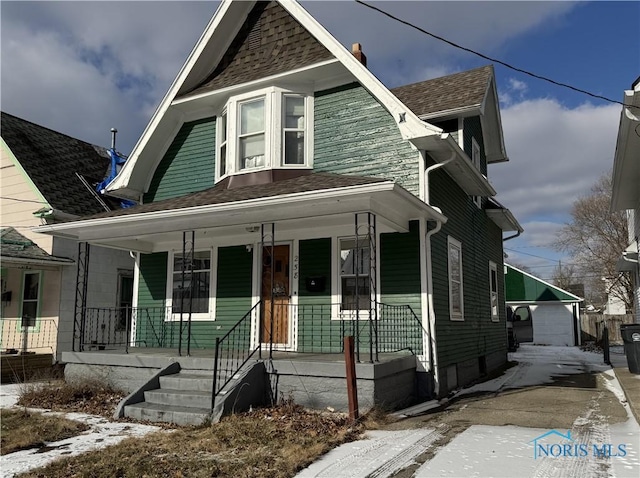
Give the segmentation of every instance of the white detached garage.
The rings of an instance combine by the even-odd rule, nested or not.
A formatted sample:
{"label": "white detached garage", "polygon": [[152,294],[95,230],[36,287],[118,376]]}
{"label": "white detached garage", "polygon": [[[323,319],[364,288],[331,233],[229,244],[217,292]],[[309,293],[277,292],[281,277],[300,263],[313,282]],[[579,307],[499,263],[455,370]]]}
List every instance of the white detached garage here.
{"label": "white detached garage", "polygon": [[505,288],[506,304],[516,310],[520,306],[529,306],[531,313],[531,322],[532,334],[528,336],[534,344],[568,346],[579,345],[580,317],[580,303],[583,299],[567,291],[546,282],[530,274],[505,263]]}

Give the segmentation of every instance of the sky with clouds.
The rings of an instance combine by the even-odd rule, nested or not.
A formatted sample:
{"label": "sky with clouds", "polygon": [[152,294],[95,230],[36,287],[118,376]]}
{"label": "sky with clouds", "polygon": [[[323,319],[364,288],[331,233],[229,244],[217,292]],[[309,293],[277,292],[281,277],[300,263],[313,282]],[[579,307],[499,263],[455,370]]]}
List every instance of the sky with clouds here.
{"label": "sky with clouds", "polygon": [[[110,127],[118,127],[118,150],[128,154],[217,7],[218,2],[123,1],[35,2],[2,0],[0,21],[1,53],[0,103],[3,111],[95,144],[110,145]],[[567,219],[573,200],[587,193],[596,179],[612,167],[621,106],[545,82],[495,64],[506,147],[510,162],[490,165],[489,178],[498,192],[497,199],[510,208],[524,227],[524,235],[504,244],[510,259],[531,267],[538,276],[549,279],[557,260],[571,261],[549,247],[557,230]],[[640,2],[399,1],[371,3],[431,32],[512,65],[618,101],[640,73]],[[304,1],[302,5],[344,45],[361,42],[371,71],[387,86],[392,87],[477,67],[490,62],[406,27],[352,1]]]}

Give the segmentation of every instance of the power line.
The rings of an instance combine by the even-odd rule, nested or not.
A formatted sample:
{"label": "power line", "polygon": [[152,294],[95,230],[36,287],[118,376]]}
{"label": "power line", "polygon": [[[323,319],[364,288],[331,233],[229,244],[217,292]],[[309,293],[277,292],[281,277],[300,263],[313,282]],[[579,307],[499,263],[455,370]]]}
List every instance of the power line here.
{"label": "power line", "polygon": [[527,70],[522,69],[500,60],[486,55],[466,47],[462,46],[424,29],[407,21],[393,15],[381,9],[360,0],[355,0],[355,2],[380,13],[385,16],[421,32],[431,37],[446,43],[454,47],[476,55],[482,58],[523,74],[548,82],[557,86],[563,87],[587,95],[591,97],[627,107],[631,107],[638,108],[634,105],[628,105],[622,102],[578,88],[568,84],[556,81],[547,77],[533,73]]}
{"label": "power line", "polygon": [[502,248],[505,250],[507,250],[515,253],[534,257],[550,261],[555,263],[559,261],[555,259],[549,259],[549,258],[521,251],[504,247]]}

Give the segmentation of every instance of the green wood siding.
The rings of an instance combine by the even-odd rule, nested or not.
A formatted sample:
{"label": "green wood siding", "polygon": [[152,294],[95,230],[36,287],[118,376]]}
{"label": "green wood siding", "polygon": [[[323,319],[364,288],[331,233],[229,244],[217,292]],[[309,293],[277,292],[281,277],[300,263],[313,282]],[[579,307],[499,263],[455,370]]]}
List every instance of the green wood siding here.
{"label": "green wood siding", "polygon": [[247,251],[246,246],[240,246],[218,248],[218,266],[216,300],[216,319],[215,326],[219,328],[216,333],[223,335],[234,325],[251,309],[252,293],[252,271],[253,253]]}
{"label": "green wood siding", "polygon": [[[303,240],[299,242],[299,263],[300,267],[298,321],[298,351],[317,350],[319,344],[322,351],[328,353],[337,353],[341,351],[340,321],[331,320],[332,262],[330,238],[319,238],[321,239]],[[325,290],[321,292],[311,292],[306,289],[306,280],[312,277],[325,277]]]}
{"label": "green wood siding", "polygon": [[401,233],[381,234],[379,247],[380,253],[380,287],[381,301],[386,304],[397,305],[410,305],[417,316],[421,317],[421,301],[420,296],[421,292],[420,263],[419,259],[420,251],[419,225],[417,221],[410,221],[410,233]]}
{"label": "green wood siding", "polygon": [[155,170],[148,192],[144,196],[144,203],[148,203],[181,196],[209,188],[214,185],[215,171],[215,143],[216,123],[215,118],[207,118],[201,120],[185,123],[175,137],[171,145]]}
{"label": "green wood siding", "polygon": [[419,225],[418,221],[410,221],[410,233],[403,233],[381,234],[379,247],[380,255],[380,293],[382,305],[380,309],[379,338],[383,347],[387,345],[394,349],[409,349],[418,354],[422,353],[421,301],[420,248]]}
{"label": "green wood siding", "polygon": [[168,257],[167,251],[162,253],[142,254],[140,259],[138,298],[138,312],[136,316],[136,345],[144,347],[172,347],[172,336],[175,331],[170,322],[165,321],[167,310],[165,306],[166,302],[166,290],[167,284],[166,280]]}
{"label": "green wood siding", "polygon": [[[506,337],[504,299],[504,286],[501,230],[471,200],[441,168],[433,172],[430,180],[432,204],[441,208],[448,221],[439,233],[432,236],[432,247],[434,302],[436,317],[436,333],[438,360],[440,368],[497,352],[506,351]],[[464,311],[464,321],[450,321],[449,302],[447,239],[448,234],[462,243]],[[489,261],[496,262],[498,273],[499,321],[494,323],[491,319],[489,273]]]}
{"label": "green wood siding", "polygon": [[316,93],[314,109],[314,170],[342,174],[378,177],[394,180],[411,192],[417,195],[419,187],[419,171],[420,157],[418,151],[412,149],[408,142],[403,140],[393,117],[358,83],[347,86]]}

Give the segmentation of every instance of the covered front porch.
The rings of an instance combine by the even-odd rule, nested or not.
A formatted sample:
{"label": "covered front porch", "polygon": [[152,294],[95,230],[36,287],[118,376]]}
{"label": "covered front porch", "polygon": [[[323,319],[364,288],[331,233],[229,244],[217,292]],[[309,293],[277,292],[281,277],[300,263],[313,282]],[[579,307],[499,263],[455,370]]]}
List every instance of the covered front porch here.
{"label": "covered front porch", "polygon": [[177,357],[194,358],[212,352],[216,395],[242,365],[253,359],[275,360],[275,354],[342,354],[344,336],[354,336],[356,360],[360,363],[381,363],[385,354],[411,355],[413,369],[431,372],[429,319],[427,312],[427,256],[424,238],[429,222],[443,223],[446,217],[391,181],[323,174],[308,174],[297,178],[229,190],[215,188],[183,197],[105,214],[77,222],[42,227],[43,232],[69,236],[86,243],[132,250],[136,260],[133,305],[122,309],[91,309],[82,304],[82,284],[92,280],[81,265],[91,260],[79,261],[77,303],[74,328],[74,353],[119,352],[136,357],[144,350],[175,350]]}

